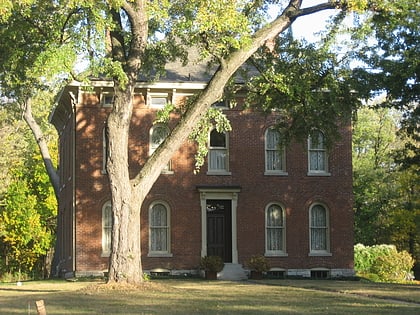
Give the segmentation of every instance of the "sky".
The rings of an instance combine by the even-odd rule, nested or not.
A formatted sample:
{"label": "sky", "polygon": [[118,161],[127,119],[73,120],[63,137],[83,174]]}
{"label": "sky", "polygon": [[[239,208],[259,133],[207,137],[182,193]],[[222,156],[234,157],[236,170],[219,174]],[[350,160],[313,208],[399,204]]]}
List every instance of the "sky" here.
{"label": "sky", "polygon": [[[292,25],[293,36],[297,39],[302,38],[306,39],[308,42],[312,42],[316,41],[318,36],[316,34],[325,29],[326,23],[329,17],[330,17],[334,14],[334,10],[324,10],[319,12],[298,18]],[[303,7],[310,7],[321,3],[325,3],[327,1],[317,0],[304,0],[302,6]],[[270,14],[273,18],[277,15],[278,10],[273,7],[273,8]]]}

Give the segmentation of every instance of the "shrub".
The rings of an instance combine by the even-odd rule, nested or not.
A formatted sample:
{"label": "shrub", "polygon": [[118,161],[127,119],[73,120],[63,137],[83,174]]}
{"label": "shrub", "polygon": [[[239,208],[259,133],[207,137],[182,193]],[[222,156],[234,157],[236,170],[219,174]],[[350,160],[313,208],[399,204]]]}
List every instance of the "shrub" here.
{"label": "shrub", "polygon": [[361,244],[357,244],[354,248],[355,258],[355,269],[359,274],[367,276],[372,280],[386,282],[402,282],[412,278],[411,270],[414,264],[414,260],[408,252],[404,251],[398,252],[394,245],[383,245],[365,246]]}
{"label": "shrub", "polygon": [[217,256],[206,256],[201,258],[200,267],[200,268],[205,270],[208,271],[218,272],[222,271],[223,267],[224,267],[224,263],[221,257]]}
{"label": "shrub", "polygon": [[267,272],[270,268],[267,260],[264,256],[258,255],[254,255],[256,256],[252,256],[250,260],[247,265],[248,265],[250,269],[259,272]]}

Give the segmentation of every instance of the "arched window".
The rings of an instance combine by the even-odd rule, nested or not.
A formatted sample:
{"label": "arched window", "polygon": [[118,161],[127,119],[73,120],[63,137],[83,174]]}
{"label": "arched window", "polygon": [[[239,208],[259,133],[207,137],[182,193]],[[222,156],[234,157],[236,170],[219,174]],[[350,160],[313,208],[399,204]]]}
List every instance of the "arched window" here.
{"label": "arched window", "polygon": [[149,209],[149,255],[166,255],[170,253],[170,213],[169,206],[165,202],[159,201],[152,204]]}
{"label": "arched window", "polygon": [[328,169],[328,164],[327,151],[325,142],[325,138],[324,134],[320,131],[313,131],[310,136],[308,140],[308,161],[309,173],[316,174],[323,173],[327,173]]}
{"label": "arched window", "polygon": [[111,252],[111,246],[112,224],[112,208],[111,201],[106,201],[102,208],[102,256],[108,256]]}
{"label": "arched window", "polygon": [[280,133],[273,128],[268,128],[265,133],[265,174],[285,174],[286,170],[285,152],[285,148],[280,146]]}
{"label": "arched window", "polygon": [[319,204],[315,204],[310,207],[309,221],[310,223],[310,252],[316,254],[330,253],[329,236],[329,214],[327,209],[323,205]]}
{"label": "arched window", "polygon": [[[149,155],[152,155],[153,153],[166,138],[169,134],[169,129],[167,126],[158,124],[152,127],[150,131]],[[171,161],[169,161],[165,168],[161,172],[165,173],[171,172]]]}
{"label": "arched window", "polygon": [[215,172],[224,173],[228,172],[228,138],[227,134],[223,132],[218,132],[215,128],[210,132],[208,160],[208,168],[209,172]]}
{"label": "arched window", "polygon": [[285,250],[285,232],[286,228],[285,223],[285,213],[283,207],[277,204],[271,204],[266,207],[265,215],[266,237],[266,255],[284,255],[286,251]]}

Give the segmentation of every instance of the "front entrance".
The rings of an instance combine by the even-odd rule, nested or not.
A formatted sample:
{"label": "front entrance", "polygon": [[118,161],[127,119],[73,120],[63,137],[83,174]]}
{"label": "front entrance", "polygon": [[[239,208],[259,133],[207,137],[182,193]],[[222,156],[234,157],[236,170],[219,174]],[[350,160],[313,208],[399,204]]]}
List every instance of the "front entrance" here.
{"label": "front entrance", "polygon": [[232,205],[231,200],[206,200],[207,238],[207,256],[220,256],[225,263],[232,263]]}
{"label": "front entrance", "polygon": [[201,237],[201,257],[212,255],[218,255],[227,263],[238,264],[237,234],[237,214],[238,196],[241,189],[237,186],[225,186],[221,187],[209,186],[199,186],[197,188],[200,193],[200,200],[202,232]]}

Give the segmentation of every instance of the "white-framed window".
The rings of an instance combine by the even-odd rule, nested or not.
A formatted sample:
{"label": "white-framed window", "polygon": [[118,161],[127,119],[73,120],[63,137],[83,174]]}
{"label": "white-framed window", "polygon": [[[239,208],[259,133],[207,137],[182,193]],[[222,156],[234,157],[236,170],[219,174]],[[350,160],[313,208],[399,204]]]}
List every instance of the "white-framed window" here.
{"label": "white-framed window", "polygon": [[281,146],[280,139],[280,133],[273,128],[268,128],[265,133],[265,174],[268,175],[272,174],[275,175],[287,175],[286,170],[286,159],[285,148]]}
{"label": "white-framed window", "polygon": [[329,175],[328,170],[328,159],[327,150],[325,142],[325,138],[324,134],[320,131],[317,130],[312,132],[308,139],[308,174],[314,174],[316,175],[325,174]]}
{"label": "white-framed window", "polygon": [[321,204],[315,204],[310,207],[309,212],[309,222],[310,250],[310,254],[315,255],[321,255],[330,254],[329,226],[329,212],[327,208]]}
{"label": "white-framed window", "polygon": [[286,234],[285,213],[284,209],[281,205],[272,203],[267,206],[265,212],[265,227],[266,233],[265,242],[266,246],[265,255],[269,256],[273,256],[286,255],[286,240],[285,238]]}
{"label": "white-framed window", "polygon": [[112,107],[114,100],[114,94],[111,92],[102,92],[100,96],[100,102],[102,107]]}
{"label": "white-framed window", "polygon": [[[170,130],[167,126],[160,124],[158,124],[153,126],[150,130],[149,154],[149,156],[153,154],[153,153],[166,138],[169,134]],[[171,165],[171,161],[169,161],[165,168],[162,171],[162,173],[172,173]]]}
{"label": "white-framed window", "polygon": [[149,256],[170,256],[170,209],[167,203],[161,201],[157,201],[152,203],[149,209]]}
{"label": "white-framed window", "polygon": [[208,164],[208,173],[213,174],[229,174],[229,162],[228,139],[228,134],[224,132],[218,132],[215,128],[210,132],[209,139]]}
{"label": "white-framed window", "polygon": [[147,103],[149,107],[154,108],[161,109],[165,107],[168,103],[168,93],[152,93],[148,91],[147,94]]}
{"label": "white-framed window", "polygon": [[102,168],[101,173],[103,174],[107,174],[107,168],[106,170],[108,155],[109,155],[108,148],[108,137],[106,127],[104,127],[102,131]]}
{"label": "white-framed window", "polygon": [[102,208],[102,256],[106,257],[110,255],[111,251],[111,247],[112,227],[112,206],[111,201],[106,201],[108,202],[105,202]]}

